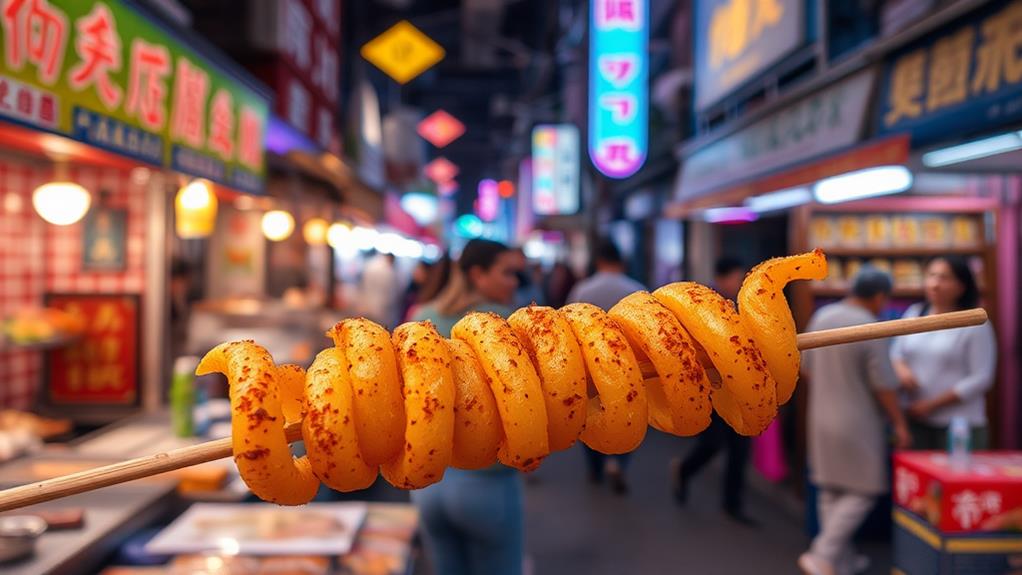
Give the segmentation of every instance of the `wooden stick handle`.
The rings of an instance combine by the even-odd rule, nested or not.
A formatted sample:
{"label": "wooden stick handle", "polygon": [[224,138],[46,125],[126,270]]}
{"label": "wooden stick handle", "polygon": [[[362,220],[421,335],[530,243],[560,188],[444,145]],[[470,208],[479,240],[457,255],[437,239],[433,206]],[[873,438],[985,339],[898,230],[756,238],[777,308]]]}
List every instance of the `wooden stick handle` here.
{"label": "wooden stick handle", "polygon": [[[95,468],[0,491],[0,512],[6,511],[110,486],[232,456],[231,438],[225,438]],[[800,350],[931,331],[979,325],[987,320],[987,313],[981,308],[917,318],[912,318],[799,334],[798,345]],[[293,422],[285,430],[288,441],[301,440],[301,425]],[[651,366],[643,365],[643,371],[646,376],[655,376],[655,372],[649,373]]]}
{"label": "wooden stick handle", "polygon": [[805,350],[828,346],[934,331],[985,324],[988,318],[985,309],[977,308],[968,310],[946,313],[914,318],[907,318],[821,331],[798,334],[798,349]]}

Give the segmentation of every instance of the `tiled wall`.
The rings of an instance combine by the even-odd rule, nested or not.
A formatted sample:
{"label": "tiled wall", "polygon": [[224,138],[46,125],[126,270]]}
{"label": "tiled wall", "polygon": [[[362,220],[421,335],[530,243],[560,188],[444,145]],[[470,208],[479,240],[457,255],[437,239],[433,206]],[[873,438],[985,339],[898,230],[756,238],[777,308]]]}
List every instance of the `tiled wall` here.
{"label": "tiled wall", "polygon": [[[0,318],[4,318],[24,306],[42,306],[44,293],[122,293],[141,294],[145,290],[143,261],[145,237],[144,220],[146,182],[133,178],[131,172],[105,168],[73,167],[68,170],[68,176],[91,191],[94,207],[99,199],[99,190],[106,190],[105,200],[108,207],[127,209],[126,269],[114,272],[82,271],[82,223],[61,227],[46,223],[35,212],[31,203],[32,189],[54,178],[52,168],[29,164],[0,154]],[[45,353],[0,350],[0,408],[31,409],[42,376]]]}

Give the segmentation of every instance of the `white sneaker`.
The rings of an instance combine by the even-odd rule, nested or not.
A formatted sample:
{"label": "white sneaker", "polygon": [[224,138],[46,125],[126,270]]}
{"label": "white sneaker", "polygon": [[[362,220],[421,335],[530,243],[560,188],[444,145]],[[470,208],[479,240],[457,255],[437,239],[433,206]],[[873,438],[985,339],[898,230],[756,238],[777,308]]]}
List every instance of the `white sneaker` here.
{"label": "white sneaker", "polygon": [[804,552],[798,559],[797,564],[802,571],[804,575],[836,575],[835,569],[826,561],[818,558],[808,552]]}

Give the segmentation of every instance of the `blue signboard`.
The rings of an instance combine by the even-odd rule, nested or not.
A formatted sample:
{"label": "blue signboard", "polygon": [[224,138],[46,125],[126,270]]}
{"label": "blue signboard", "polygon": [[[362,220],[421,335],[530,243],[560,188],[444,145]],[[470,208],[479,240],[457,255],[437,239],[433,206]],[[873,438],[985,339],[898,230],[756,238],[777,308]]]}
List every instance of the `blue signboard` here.
{"label": "blue signboard", "polygon": [[694,34],[695,44],[695,97],[696,109],[703,109],[715,103],[750,79],[779,61],[806,41],[807,35],[805,0],[699,0],[696,5]]}
{"label": "blue signboard", "polygon": [[595,167],[606,176],[614,178],[625,178],[637,172],[645,162],[648,150],[648,0],[591,0],[590,7],[589,101],[589,153]]}
{"label": "blue signboard", "polygon": [[886,64],[877,115],[877,134],[910,132],[914,145],[924,145],[954,136],[962,136],[997,128],[1022,120],[1022,34],[1022,0],[992,2],[969,17],[894,54]]}
{"label": "blue signboard", "polygon": [[161,163],[163,156],[163,141],[160,136],[125,123],[118,120],[81,107],[74,107],[71,136],[76,139],[100,148],[138,160],[157,165]]}

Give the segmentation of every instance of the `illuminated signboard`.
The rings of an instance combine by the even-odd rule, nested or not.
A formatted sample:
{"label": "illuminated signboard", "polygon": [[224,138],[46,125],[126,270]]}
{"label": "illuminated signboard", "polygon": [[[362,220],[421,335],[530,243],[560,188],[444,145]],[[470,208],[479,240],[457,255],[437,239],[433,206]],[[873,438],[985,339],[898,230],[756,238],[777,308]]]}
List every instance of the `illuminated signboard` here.
{"label": "illuminated signboard", "polygon": [[259,192],[264,188],[264,142],[269,104],[268,96],[247,78],[203,55],[189,42],[134,9],[132,2],[71,0],[4,1],[0,13],[0,118],[60,134],[132,159],[215,181],[242,191]]}
{"label": "illuminated signboard", "polygon": [[424,174],[436,184],[442,184],[453,180],[459,173],[459,168],[444,157],[438,157],[424,167]]}
{"label": "illuminated signboard", "polygon": [[595,166],[604,175],[614,178],[625,178],[637,172],[645,161],[647,153],[648,79],[648,0],[592,0],[591,4],[590,23],[589,90],[589,155]]}
{"label": "illuminated signboard", "polygon": [[695,76],[696,108],[701,109],[712,105],[756,75],[779,61],[806,40],[805,0],[699,0],[696,5],[695,48]]}
{"label": "illuminated signboard", "polygon": [[438,148],[443,148],[464,134],[465,130],[464,124],[454,117],[442,109],[434,112],[420,122],[417,127],[417,131],[419,135]]}
{"label": "illuminated signboard", "polygon": [[477,193],[478,194],[475,207],[475,212],[482,221],[487,222],[493,222],[499,216],[500,198],[498,187],[498,183],[492,179],[485,179],[479,182]]}
{"label": "illuminated signboard", "polygon": [[408,21],[401,21],[363,46],[361,52],[363,58],[375,65],[398,83],[405,84],[421,74],[442,60],[445,54],[444,49]]}
{"label": "illuminated signboard", "polygon": [[572,124],[539,125],[534,128],[532,134],[532,206],[535,213],[541,215],[573,214],[579,211],[580,138],[578,128]]}

